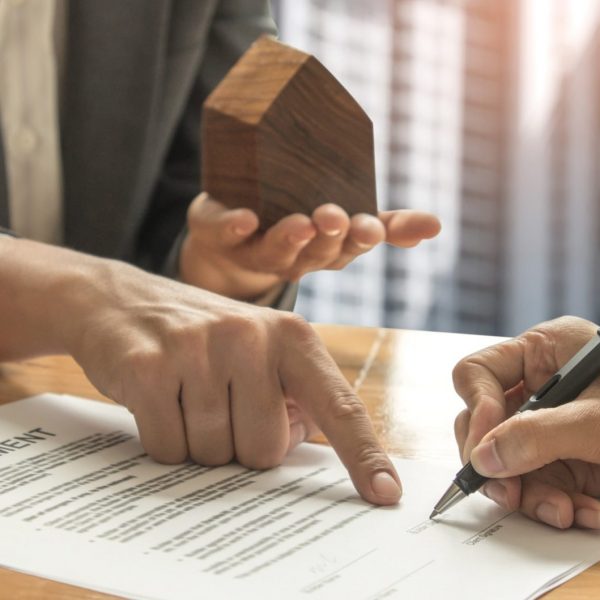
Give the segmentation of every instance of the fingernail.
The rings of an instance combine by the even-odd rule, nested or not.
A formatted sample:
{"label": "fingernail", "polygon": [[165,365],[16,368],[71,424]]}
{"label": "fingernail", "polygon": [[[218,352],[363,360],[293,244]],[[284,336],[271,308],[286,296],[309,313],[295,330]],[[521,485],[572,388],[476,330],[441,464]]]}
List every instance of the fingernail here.
{"label": "fingernail", "polygon": [[246,228],[237,226],[239,227],[233,227],[233,231],[235,235],[242,236],[247,235],[251,230],[251,228]]}
{"label": "fingernail", "polygon": [[596,510],[583,508],[576,511],[574,517],[575,523],[579,526],[592,529],[600,529],[600,512]]}
{"label": "fingernail", "polygon": [[290,435],[289,448],[291,449],[295,447],[306,440],[307,434],[305,425],[301,422],[297,422],[290,425]]}
{"label": "fingernail", "polygon": [[341,229],[337,229],[333,230],[330,230],[324,231],[325,235],[332,237],[339,235],[341,233]]}
{"label": "fingernail", "polygon": [[535,513],[538,519],[550,525],[559,528],[563,528],[560,520],[558,508],[552,504],[544,502],[539,505],[536,509]]}
{"label": "fingernail", "polygon": [[505,471],[505,468],[497,451],[496,438],[479,445],[474,448],[471,454],[471,461],[476,470],[483,475],[490,476]]}
{"label": "fingernail", "polygon": [[398,499],[401,494],[401,489],[393,477],[388,472],[378,472],[373,476],[371,484],[372,484],[372,488],[376,495],[383,499],[394,500]]}
{"label": "fingernail", "polygon": [[493,501],[503,508],[508,508],[507,495],[506,490],[503,485],[498,482],[494,481],[490,481],[485,485],[484,490],[485,495]]}

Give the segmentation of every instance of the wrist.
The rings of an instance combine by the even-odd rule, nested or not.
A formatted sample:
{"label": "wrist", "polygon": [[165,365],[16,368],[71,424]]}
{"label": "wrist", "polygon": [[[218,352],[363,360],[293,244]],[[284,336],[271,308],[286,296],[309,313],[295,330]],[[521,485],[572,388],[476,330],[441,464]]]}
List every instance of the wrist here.
{"label": "wrist", "polygon": [[23,239],[1,238],[0,243],[0,281],[5,294],[0,295],[0,326],[3,333],[0,337],[0,358],[7,359],[23,358],[36,355],[70,353],[71,344],[80,327],[82,312],[82,300],[93,270],[93,264],[102,260],[72,251]]}

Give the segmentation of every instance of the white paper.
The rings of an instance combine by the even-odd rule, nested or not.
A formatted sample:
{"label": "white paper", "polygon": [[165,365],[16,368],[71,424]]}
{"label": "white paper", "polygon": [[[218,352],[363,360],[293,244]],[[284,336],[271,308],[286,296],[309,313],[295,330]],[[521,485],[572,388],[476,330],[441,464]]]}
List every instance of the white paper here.
{"label": "white paper", "polygon": [[234,464],[212,470],[194,465],[167,466],[156,464],[143,454],[131,415],[120,407],[65,396],[45,395],[0,407],[0,565],[105,592],[136,598],[232,598],[237,593],[249,598],[362,599],[405,598],[533,598],[600,560],[600,535],[582,530],[559,531],[530,521],[517,514],[506,515],[482,496],[473,495],[436,522],[427,520],[430,510],[453,477],[455,469],[421,461],[395,460],[406,491],[398,507],[376,508],[360,500],[331,448],[307,444],[293,452],[281,468],[255,473]]}

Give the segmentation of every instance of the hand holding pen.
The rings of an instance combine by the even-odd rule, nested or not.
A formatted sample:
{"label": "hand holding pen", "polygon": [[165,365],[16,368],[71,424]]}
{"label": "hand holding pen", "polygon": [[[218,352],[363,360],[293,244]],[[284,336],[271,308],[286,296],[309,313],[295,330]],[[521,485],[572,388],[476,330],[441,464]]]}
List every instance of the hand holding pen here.
{"label": "hand holding pen", "polygon": [[591,340],[598,338],[598,327],[588,321],[572,317],[564,317],[537,326],[514,339],[483,350],[464,359],[455,368],[454,377],[455,387],[468,406],[456,419],[455,432],[464,462],[470,459],[475,470],[481,475],[492,478],[485,483],[482,489],[485,494],[505,508],[511,510],[519,509],[529,517],[560,528],[567,528],[573,525],[600,530],[600,435],[600,384],[596,381],[577,395],[577,401],[546,410],[528,410],[508,420],[535,393],[548,381],[576,355]]}

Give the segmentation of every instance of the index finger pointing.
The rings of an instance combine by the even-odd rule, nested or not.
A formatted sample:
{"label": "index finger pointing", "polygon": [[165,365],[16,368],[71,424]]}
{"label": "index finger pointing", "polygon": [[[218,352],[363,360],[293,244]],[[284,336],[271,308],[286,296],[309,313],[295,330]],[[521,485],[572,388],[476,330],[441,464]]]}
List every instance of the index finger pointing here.
{"label": "index finger pointing", "polygon": [[287,345],[280,359],[280,378],[286,391],[319,426],[346,467],[356,488],[363,498],[371,503],[384,505],[395,504],[401,496],[401,486],[399,478],[391,462],[379,444],[365,407],[344,377],[310,326],[300,319],[288,319],[286,336],[295,342]]}

